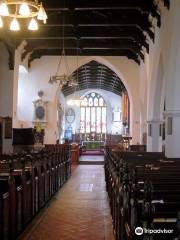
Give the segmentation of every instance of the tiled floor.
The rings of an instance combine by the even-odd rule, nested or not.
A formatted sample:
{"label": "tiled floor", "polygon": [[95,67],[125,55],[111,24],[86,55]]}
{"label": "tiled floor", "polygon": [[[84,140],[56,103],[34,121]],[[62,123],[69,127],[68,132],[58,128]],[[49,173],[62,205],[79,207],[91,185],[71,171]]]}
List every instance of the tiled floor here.
{"label": "tiled floor", "polygon": [[90,156],[86,155],[88,156],[82,156],[80,157],[80,161],[86,161],[84,162],[89,161],[93,162],[100,161],[104,161],[104,156],[92,156],[88,155]]}
{"label": "tiled floor", "polygon": [[102,165],[79,165],[73,173],[72,177],[55,197],[47,209],[40,213],[19,239],[24,240],[99,240],[114,240],[112,230],[112,226],[107,196],[105,189],[104,174],[104,170]]}

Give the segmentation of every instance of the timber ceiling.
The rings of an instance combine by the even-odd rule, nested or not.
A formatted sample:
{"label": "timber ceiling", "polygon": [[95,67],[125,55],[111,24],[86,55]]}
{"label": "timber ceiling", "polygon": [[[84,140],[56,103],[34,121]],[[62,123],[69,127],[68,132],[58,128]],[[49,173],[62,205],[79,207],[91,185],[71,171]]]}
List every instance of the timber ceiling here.
{"label": "timber ceiling", "polygon": [[[48,20],[46,25],[42,24],[37,32],[33,32],[27,31],[25,25],[19,33],[13,33],[7,30],[4,36],[5,40],[8,40],[11,47],[14,43],[17,45],[24,39],[28,42],[23,58],[29,53],[31,53],[30,62],[44,55],[60,55],[62,50],[63,26],[64,24],[65,38],[65,43],[66,55],[73,55],[77,54],[77,48],[79,55],[88,56],[88,55],[105,56],[125,56],[139,63],[140,59],[144,59],[144,52],[149,50],[148,39],[154,40],[154,20],[156,19],[157,24],[160,28],[161,23],[161,19],[159,7],[159,3],[163,2],[166,7],[169,8],[170,0],[65,0],[44,0],[43,3],[48,15]],[[2,30],[0,31],[1,38],[3,38]]]}
{"label": "timber ceiling", "polygon": [[65,85],[62,89],[64,96],[68,96],[76,91],[87,89],[103,89],[114,93],[118,95],[122,95],[121,94],[125,89],[125,88],[120,78],[110,69],[104,65],[99,63],[95,61],[92,61],[82,66],[72,74],[73,78],[78,82],[78,86],[71,86]]}
{"label": "timber ceiling", "polygon": [[[149,53],[149,42],[154,41],[155,29],[155,25],[161,26],[160,4],[168,8],[170,7],[170,0],[43,0],[43,4],[47,12],[48,18],[47,24],[40,24],[38,32],[31,32],[26,30],[25,23],[19,33],[13,33],[8,30],[0,30],[0,37],[6,44],[9,53],[10,67],[13,68],[13,59],[14,49],[24,40],[28,41],[22,58],[29,56],[29,64],[35,59],[46,55],[53,56],[61,55],[62,51],[63,37],[65,40],[65,51],[66,55],[70,55],[89,56],[124,56],[135,61],[139,65],[142,58],[143,61],[145,52]],[[94,66],[94,62],[84,67],[90,70],[94,68],[97,75],[101,72],[101,65]],[[80,69],[80,77],[84,84],[84,79],[88,79],[92,74],[85,76]],[[106,69],[107,74],[104,75],[110,79],[117,78],[113,75],[108,75],[110,71]],[[94,80],[89,79],[89,83]]]}

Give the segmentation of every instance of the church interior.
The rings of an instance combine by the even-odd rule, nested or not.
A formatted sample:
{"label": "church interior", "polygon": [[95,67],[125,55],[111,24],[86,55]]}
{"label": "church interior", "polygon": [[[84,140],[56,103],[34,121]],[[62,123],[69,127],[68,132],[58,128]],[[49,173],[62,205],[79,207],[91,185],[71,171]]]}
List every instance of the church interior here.
{"label": "church interior", "polygon": [[0,240],[130,240],[180,240],[180,148],[179,144],[180,134],[180,0],[98,0],[50,0],[0,0],[0,79]]}

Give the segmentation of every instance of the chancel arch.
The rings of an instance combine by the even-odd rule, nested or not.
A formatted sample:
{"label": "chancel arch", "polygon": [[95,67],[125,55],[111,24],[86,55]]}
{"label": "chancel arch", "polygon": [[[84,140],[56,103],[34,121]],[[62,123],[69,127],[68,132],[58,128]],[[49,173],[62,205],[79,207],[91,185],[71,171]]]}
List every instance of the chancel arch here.
{"label": "chancel arch", "polygon": [[[139,124],[139,110],[140,112],[139,103],[139,99],[138,94],[139,90],[138,88],[139,84],[138,79],[137,66],[132,62],[131,61],[132,66],[130,67],[131,71],[127,68],[127,64],[126,59],[120,60],[120,62],[117,58],[105,57],[79,57],[79,68],[84,67],[90,63],[97,63],[98,65],[102,65],[110,71],[115,75],[117,80],[119,78],[122,83],[124,86],[128,95],[128,99],[131,107],[129,109],[129,127],[128,132],[129,134],[134,136],[132,141],[135,143],[140,142],[139,137],[140,139],[139,134],[140,129]],[[113,83],[108,85],[109,78],[105,85],[105,89],[107,89],[107,85],[110,89],[111,84],[113,87]],[[61,89],[59,88],[56,93],[56,98],[57,100],[61,90]],[[87,86],[90,88],[94,88],[97,87],[93,85],[94,81],[93,83]],[[77,69],[73,67],[72,75],[76,73]],[[82,88],[85,88],[85,85],[82,85]],[[101,74],[99,71],[99,78]],[[119,83],[116,80],[117,84]],[[98,86],[97,90],[100,87]],[[103,85],[102,83],[102,87],[104,87]],[[62,91],[63,93],[63,88]],[[71,91],[72,93],[72,88]]]}
{"label": "chancel arch", "polygon": [[73,72],[71,76],[78,82],[78,86],[63,86],[62,91],[66,104],[66,110],[69,111],[68,102],[71,102],[71,99],[77,95],[81,98],[81,106],[73,106],[74,111],[76,116],[75,121],[71,124],[66,121],[64,128],[66,132],[72,131],[76,135],[81,134],[81,135],[94,133],[99,135],[99,138],[103,138],[105,141],[106,135],[111,135],[115,134],[118,135],[130,134],[130,125],[131,127],[130,118],[130,104],[128,92],[125,87],[123,83],[117,74],[105,65],[94,60],[93,60],[81,66]]}

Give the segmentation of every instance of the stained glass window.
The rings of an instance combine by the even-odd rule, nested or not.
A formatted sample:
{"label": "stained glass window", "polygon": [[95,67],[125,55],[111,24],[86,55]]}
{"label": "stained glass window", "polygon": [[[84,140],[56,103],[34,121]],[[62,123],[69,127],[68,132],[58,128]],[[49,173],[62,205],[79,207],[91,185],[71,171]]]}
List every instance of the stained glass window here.
{"label": "stained glass window", "polygon": [[96,96],[94,99],[94,106],[98,106],[99,105],[98,102],[98,98]]}
{"label": "stained glass window", "polygon": [[88,105],[87,98],[84,98],[81,104],[83,106],[87,106]]}
{"label": "stained glass window", "polygon": [[97,113],[97,117],[96,121],[97,127],[96,129],[97,133],[101,133],[101,108],[99,107],[96,108]]}
{"label": "stained glass window", "polygon": [[85,122],[85,131],[86,133],[90,133],[90,131],[91,125],[90,127],[91,121],[91,119],[90,116],[91,118],[90,113],[90,107],[86,107],[85,110],[86,108]]}
{"label": "stained glass window", "polygon": [[85,108],[83,107],[81,107],[81,113],[80,126],[81,132],[84,132],[85,128]]}
{"label": "stained glass window", "polygon": [[106,104],[104,100],[101,95],[98,94],[94,92],[88,94],[82,99],[81,104],[81,110],[80,127],[81,133],[90,133],[94,132],[99,133],[106,133],[106,116],[107,118]]}

